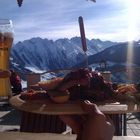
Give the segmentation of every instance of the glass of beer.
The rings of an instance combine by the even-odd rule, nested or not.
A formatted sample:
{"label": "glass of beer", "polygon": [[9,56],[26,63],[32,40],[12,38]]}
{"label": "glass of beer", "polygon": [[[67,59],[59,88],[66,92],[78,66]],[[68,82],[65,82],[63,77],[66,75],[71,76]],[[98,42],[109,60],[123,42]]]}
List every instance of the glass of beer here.
{"label": "glass of beer", "polygon": [[[0,70],[9,70],[9,63],[10,51],[11,46],[12,48],[13,38],[13,28],[12,21],[8,19],[0,19]],[[7,97],[11,96],[11,86],[9,77],[5,77],[7,78],[0,78],[0,97]]]}

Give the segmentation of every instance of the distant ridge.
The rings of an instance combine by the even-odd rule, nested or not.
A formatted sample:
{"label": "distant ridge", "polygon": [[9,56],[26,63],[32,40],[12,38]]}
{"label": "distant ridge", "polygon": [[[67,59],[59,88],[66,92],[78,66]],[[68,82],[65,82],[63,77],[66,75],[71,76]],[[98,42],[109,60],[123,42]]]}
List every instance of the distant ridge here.
{"label": "distant ridge", "polygon": [[[34,38],[20,42],[19,42],[12,47],[11,52],[11,67],[14,69],[21,71],[30,71],[29,67],[33,67],[39,70],[46,70],[61,69],[70,68],[77,64],[81,63],[85,58],[82,48],[81,43],[81,38],[79,37],[74,37],[70,39],[65,38],[56,40],[56,41],[45,39],[43,39],[39,37],[35,38]],[[115,44],[117,44],[116,42],[106,41],[102,41],[99,39],[91,39],[93,40],[86,39],[87,43],[88,49],[87,53],[89,56],[97,53]]]}

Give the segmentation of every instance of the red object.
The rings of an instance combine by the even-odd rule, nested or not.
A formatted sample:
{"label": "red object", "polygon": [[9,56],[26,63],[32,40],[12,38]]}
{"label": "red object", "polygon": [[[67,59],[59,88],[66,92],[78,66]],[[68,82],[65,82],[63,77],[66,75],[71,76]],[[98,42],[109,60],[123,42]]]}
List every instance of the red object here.
{"label": "red object", "polygon": [[15,72],[11,70],[10,82],[12,87],[12,92],[16,94],[20,94],[18,93],[22,92],[21,77],[20,79],[19,74],[18,76],[16,72],[15,74]]}

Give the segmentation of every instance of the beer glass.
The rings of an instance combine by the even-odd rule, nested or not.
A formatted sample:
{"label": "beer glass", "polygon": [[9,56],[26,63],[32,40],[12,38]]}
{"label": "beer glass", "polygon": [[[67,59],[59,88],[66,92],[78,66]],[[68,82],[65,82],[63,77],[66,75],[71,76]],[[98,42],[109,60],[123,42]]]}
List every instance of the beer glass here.
{"label": "beer glass", "polygon": [[[10,51],[11,46],[12,48],[13,38],[13,28],[12,21],[7,19],[0,19],[0,69],[3,70],[9,70],[9,63]],[[10,79],[8,78],[0,78],[0,97],[7,97],[11,96],[12,90],[11,92],[11,88]]]}

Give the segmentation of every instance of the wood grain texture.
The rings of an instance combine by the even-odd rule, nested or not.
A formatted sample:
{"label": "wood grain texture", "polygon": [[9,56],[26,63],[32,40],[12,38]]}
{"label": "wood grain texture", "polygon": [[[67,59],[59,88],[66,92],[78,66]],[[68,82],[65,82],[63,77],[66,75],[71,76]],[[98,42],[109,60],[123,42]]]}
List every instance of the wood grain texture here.
{"label": "wood grain texture", "polygon": [[[31,133],[15,132],[0,132],[0,136],[2,140],[26,140],[24,139],[29,140],[47,140],[45,139],[50,140],[76,140],[76,135],[64,135],[60,134],[44,133]],[[140,140],[140,137],[132,136],[115,136],[114,135],[113,140]]]}
{"label": "wood grain texture", "polygon": [[[54,103],[48,99],[42,100],[31,100],[25,101],[21,99],[20,100],[20,95],[16,95],[18,96],[13,96],[10,100],[11,105],[16,108],[20,110],[29,112],[43,114],[54,115],[71,114],[86,114],[86,112],[84,112],[81,106],[80,102],[71,102],[69,101],[68,103],[60,104]],[[140,112],[140,105],[136,104],[132,102],[123,102],[121,103],[113,101],[105,101],[107,102],[97,103],[96,103],[101,111],[106,114],[122,114],[127,113]]]}

